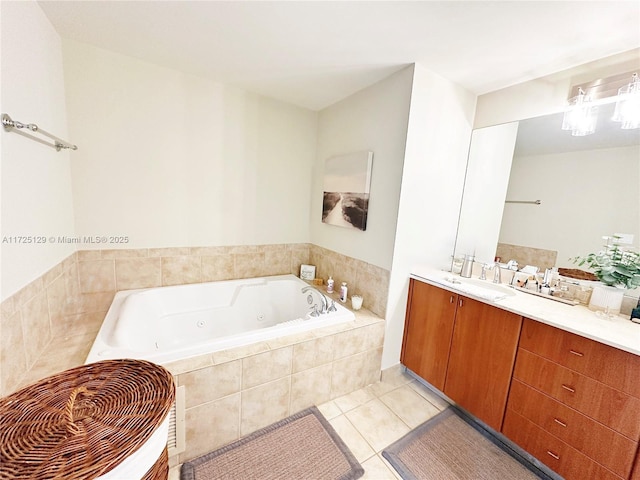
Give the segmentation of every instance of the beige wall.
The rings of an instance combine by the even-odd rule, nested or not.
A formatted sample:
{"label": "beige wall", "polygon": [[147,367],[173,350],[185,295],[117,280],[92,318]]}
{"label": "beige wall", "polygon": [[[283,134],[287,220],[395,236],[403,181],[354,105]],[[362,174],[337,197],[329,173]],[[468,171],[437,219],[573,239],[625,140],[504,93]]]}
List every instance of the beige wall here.
{"label": "beige wall", "polygon": [[467,155],[476,97],[469,92],[416,63],[414,72],[401,189],[386,317],[387,323],[384,345],[382,366],[384,370],[399,362],[406,309],[409,275],[416,264],[427,264],[442,268],[450,265],[456,234]]}
{"label": "beige wall", "polygon": [[[65,150],[60,152],[17,134],[2,131],[0,176],[1,180],[1,237],[10,239],[1,244],[0,298],[5,299],[74,252],[73,246],[50,241],[50,236],[74,235],[74,223],[71,186],[70,159],[76,154]],[[2,112],[23,123],[35,123],[41,128],[66,140],[81,142],[69,136],[67,131],[61,45],[61,40],[41,10],[35,2],[2,2],[1,30],[2,51],[1,60],[2,77],[1,94]],[[12,236],[41,237],[46,243],[23,243]]]}
{"label": "beige wall", "polygon": [[[314,244],[387,269],[391,267],[404,155],[413,71],[413,67],[409,67],[319,112],[317,156],[313,172],[310,220],[311,240]],[[321,220],[324,165],[325,160],[334,156],[366,150],[374,152],[368,218],[366,232],[325,224]]]}
{"label": "beige wall", "polygon": [[[64,41],[63,48],[70,132],[84,144],[72,167],[77,235],[122,235],[130,237],[128,244],[105,246],[111,248],[131,248],[308,242],[309,238],[309,190],[316,145],[316,113],[221,84],[72,41]],[[79,248],[102,248],[106,245],[83,245]]]}

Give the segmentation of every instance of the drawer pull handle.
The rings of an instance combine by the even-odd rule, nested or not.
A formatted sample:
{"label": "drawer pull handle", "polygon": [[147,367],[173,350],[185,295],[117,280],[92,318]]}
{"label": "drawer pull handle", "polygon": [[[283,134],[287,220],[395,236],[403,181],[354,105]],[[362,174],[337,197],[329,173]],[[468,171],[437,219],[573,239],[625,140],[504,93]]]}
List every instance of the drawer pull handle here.
{"label": "drawer pull handle", "polygon": [[579,357],[583,357],[585,355],[582,353],[574,350],[570,350],[570,353],[574,355]]}
{"label": "drawer pull handle", "polygon": [[450,297],[450,302],[451,304],[454,303],[454,297],[452,294]]}
{"label": "drawer pull handle", "polygon": [[558,424],[563,427],[567,427],[567,424],[556,418],[554,418],[554,421]]}
{"label": "drawer pull handle", "polygon": [[459,307],[463,307],[463,300],[461,299],[459,299]]}
{"label": "drawer pull handle", "polygon": [[549,450],[546,453],[555,459],[558,460],[560,459],[560,456]]}
{"label": "drawer pull handle", "polygon": [[567,385],[563,384],[562,383],[562,388],[570,392],[571,393],[575,393],[575,389]]}

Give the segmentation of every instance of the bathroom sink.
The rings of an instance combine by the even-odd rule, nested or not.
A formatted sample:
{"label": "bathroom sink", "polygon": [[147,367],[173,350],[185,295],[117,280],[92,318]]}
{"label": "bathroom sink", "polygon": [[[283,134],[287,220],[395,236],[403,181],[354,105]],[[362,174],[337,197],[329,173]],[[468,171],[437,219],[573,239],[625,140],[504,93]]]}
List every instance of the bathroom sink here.
{"label": "bathroom sink", "polygon": [[481,288],[493,291],[509,296],[515,296],[516,294],[513,288],[505,285],[493,283],[490,281],[471,278],[460,278],[461,283],[466,284],[474,285]]}
{"label": "bathroom sink", "polygon": [[478,297],[494,301],[507,297],[516,295],[515,291],[511,288],[507,286],[499,284],[495,284],[490,281],[462,277],[452,275],[444,277],[446,284],[463,293],[474,295]]}

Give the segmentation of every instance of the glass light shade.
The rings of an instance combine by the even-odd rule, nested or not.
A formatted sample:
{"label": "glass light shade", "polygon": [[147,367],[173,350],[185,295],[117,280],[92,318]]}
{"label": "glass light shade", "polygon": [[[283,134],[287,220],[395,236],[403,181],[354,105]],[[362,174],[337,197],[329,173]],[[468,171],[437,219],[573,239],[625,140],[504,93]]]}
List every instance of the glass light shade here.
{"label": "glass light shade", "polygon": [[580,89],[579,94],[575,97],[569,100],[569,105],[564,114],[562,128],[564,130],[571,130],[572,136],[584,136],[594,133],[597,119],[597,107],[592,105],[590,101],[590,97]]}
{"label": "glass light shade", "polygon": [[614,113],[612,120],[622,123],[621,129],[631,129],[640,128],[640,81],[637,74],[633,74],[632,82],[626,86],[619,89]]}

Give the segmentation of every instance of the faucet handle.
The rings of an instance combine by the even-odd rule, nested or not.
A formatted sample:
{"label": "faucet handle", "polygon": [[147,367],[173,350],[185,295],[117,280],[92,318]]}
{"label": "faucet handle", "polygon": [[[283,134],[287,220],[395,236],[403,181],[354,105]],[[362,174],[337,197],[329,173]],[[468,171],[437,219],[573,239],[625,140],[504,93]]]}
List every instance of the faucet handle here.
{"label": "faucet handle", "polygon": [[499,262],[495,262],[495,269],[494,274],[493,283],[499,284],[502,283],[501,276],[501,266]]}
{"label": "faucet handle", "polygon": [[483,263],[481,269],[481,274],[479,278],[481,280],[486,280],[486,271],[489,270],[493,269],[495,263]]}
{"label": "faucet handle", "polygon": [[332,299],[331,301],[331,305],[328,307],[327,312],[333,312],[337,311],[336,305],[335,304],[335,300]]}

